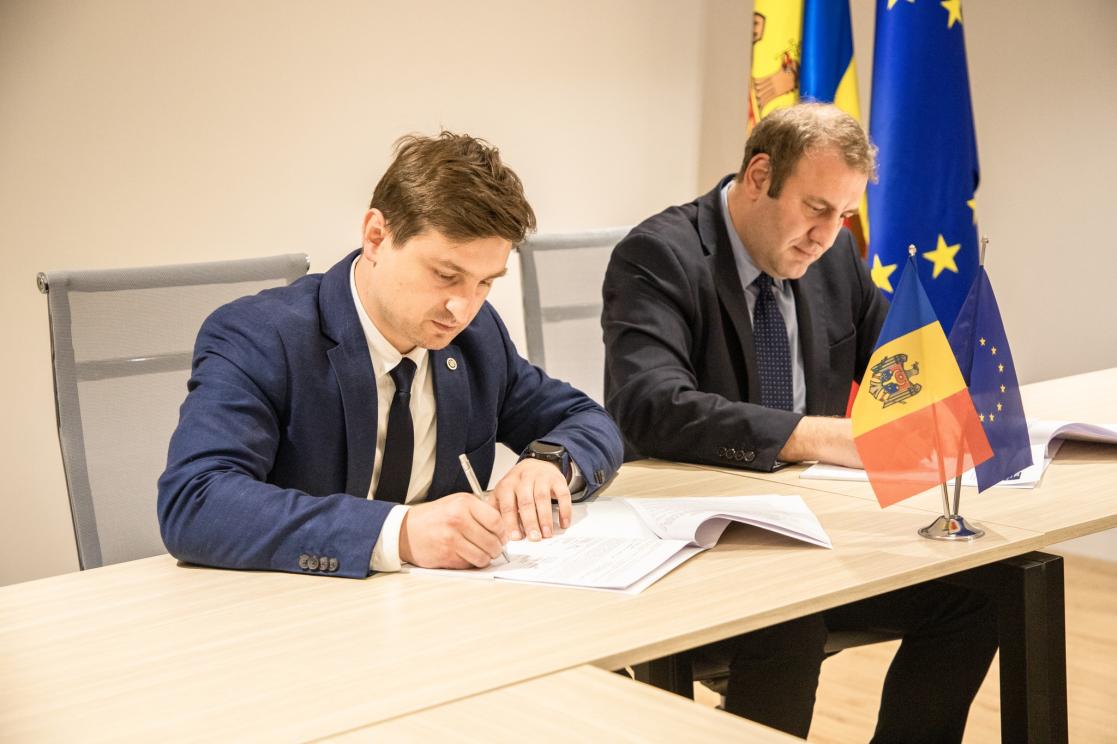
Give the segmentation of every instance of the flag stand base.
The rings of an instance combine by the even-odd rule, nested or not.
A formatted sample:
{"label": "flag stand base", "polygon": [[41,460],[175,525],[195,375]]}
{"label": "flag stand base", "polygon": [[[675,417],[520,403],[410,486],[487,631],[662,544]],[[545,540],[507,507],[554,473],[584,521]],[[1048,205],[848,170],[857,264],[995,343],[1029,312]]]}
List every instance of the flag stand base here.
{"label": "flag stand base", "polygon": [[968,524],[963,516],[953,515],[948,518],[944,516],[940,516],[931,524],[918,530],[919,535],[929,539],[955,541],[967,541],[976,539],[985,535],[985,531],[975,524]]}

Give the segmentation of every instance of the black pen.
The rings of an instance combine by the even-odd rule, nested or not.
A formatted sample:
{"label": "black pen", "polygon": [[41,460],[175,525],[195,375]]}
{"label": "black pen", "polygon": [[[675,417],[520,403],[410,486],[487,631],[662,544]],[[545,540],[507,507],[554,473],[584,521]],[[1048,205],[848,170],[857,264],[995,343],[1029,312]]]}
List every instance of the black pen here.
{"label": "black pen", "polygon": [[[459,460],[473,493],[479,500],[484,501],[484,493],[468,458],[466,453],[459,454]],[[505,561],[510,563],[510,559],[506,551],[502,547],[501,554]]]}

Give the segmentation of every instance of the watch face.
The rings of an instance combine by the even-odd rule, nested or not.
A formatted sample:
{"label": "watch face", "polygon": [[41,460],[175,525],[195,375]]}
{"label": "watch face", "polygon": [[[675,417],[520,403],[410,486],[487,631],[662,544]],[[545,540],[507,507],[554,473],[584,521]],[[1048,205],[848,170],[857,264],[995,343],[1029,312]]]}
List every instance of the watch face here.
{"label": "watch face", "polygon": [[551,457],[557,458],[561,457],[565,450],[563,446],[539,441],[534,441],[530,446],[531,451],[535,454],[550,458]]}

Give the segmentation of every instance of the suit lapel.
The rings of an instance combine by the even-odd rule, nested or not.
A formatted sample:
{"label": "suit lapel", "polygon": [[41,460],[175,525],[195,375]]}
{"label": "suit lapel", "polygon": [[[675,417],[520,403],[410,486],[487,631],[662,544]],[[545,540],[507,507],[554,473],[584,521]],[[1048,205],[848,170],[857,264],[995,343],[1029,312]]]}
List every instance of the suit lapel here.
{"label": "suit lapel", "polygon": [[437,416],[436,429],[436,457],[434,473],[430,490],[430,494],[444,494],[469,489],[459,462],[459,455],[466,451],[468,424],[471,412],[468,379],[469,370],[459,348],[452,344],[443,349],[430,352],[431,373],[433,377]]}
{"label": "suit lapel", "polygon": [[759,403],[760,388],[751,323],[746,300],[732,252],[732,245],[728,236],[720,204],[720,191],[727,179],[723,179],[715,189],[699,200],[697,221],[700,239],[707,254],[719,301],[729,319],[741,349],[748,393],[748,402]]}
{"label": "suit lapel", "polygon": [[825,407],[826,390],[824,386],[825,371],[829,363],[826,332],[822,316],[823,309],[817,301],[820,291],[818,286],[817,271],[809,269],[802,278],[791,282],[796,304],[797,323],[803,362],[806,391],[806,414],[817,415],[822,413]]}
{"label": "suit lapel", "polygon": [[320,323],[323,334],[338,343],[327,352],[339,388],[345,420],[347,451],[347,460],[345,493],[362,498],[367,497],[373,469],[377,416],[377,396],[369,349],[354,304],[349,281],[350,266],[357,255],[355,251],[333,267],[323,277],[319,298]]}

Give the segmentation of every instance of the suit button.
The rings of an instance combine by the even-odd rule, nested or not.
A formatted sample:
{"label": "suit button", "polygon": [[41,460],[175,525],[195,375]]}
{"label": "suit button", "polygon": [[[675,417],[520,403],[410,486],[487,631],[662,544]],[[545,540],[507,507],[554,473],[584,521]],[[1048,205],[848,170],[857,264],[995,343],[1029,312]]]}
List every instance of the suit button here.
{"label": "suit button", "polygon": [[735,452],[734,459],[739,462],[745,459],[745,452],[738,450]]}
{"label": "suit button", "polygon": [[328,572],[336,572],[339,567],[339,563],[338,558],[330,557],[328,563]]}
{"label": "suit button", "polygon": [[298,563],[300,569],[304,570],[308,570],[309,556],[306,554],[302,554],[299,556]]}
{"label": "suit button", "polygon": [[308,562],[308,568],[313,571],[318,570],[319,566],[319,558],[316,556],[310,556]]}
{"label": "suit button", "polygon": [[606,477],[606,472],[602,469],[598,469],[593,472],[596,480],[596,484],[600,484],[604,482]]}
{"label": "suit button", "polygon": [[750,463],[754,461],[756,456],[754,451],[747,451],[743,453],[744,455],[744,461]]}
{"label": "suit button", "polygon": [[719,447],[717,451],[717,453],[718,457],[725,458],[727,455],[727,451],[725,447]]}

